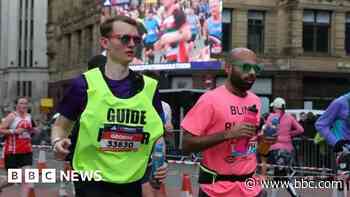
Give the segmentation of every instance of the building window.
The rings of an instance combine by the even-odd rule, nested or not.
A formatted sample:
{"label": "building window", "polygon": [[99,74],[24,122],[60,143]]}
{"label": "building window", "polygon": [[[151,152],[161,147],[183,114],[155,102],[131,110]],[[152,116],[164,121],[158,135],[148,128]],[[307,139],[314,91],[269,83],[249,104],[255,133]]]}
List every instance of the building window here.
{"label": "building window", "polygon": [[17,97],[31,97],[32,95],[32,82],[30,81],[17,81]]}
{"label": "building window", "polygon": [[223,16],[222,22],[223,20],[222,27],[223,35],[222,39],[222,43],[223,51],[226,52],[231,50],[232,40],[232,10],[230,9],[223,9],[222,18]]}
{"label": "building window", "polygon": [[27,67],[27,50],[24,50],[24,67]]}
{"label": "building window", "polygon": [[17,81],[16,90],[17,90],[16,93],[17,97],[20,97],[21,95],[21,81]]}
{"label": "building window", "polygon": [[350,54],[350,13],[348,13],[346,17],[346,28],[345,41],[345,45],[346,53],[349,54]]}
{"label": "building window", "polygon": [[263,11],[248,11],[248,40],[247,38],[248,44],[248,48],[252,50],[257,53],[263,53],[264,49],[264,22],[265,18],[264,13]]}
{"label": "building window", "polygon": [[33,50],[34,28],[34,23],[33,19],[34,15],[34,1],[32,0],[25,0],[27,1],[22,0],[24,1],[19,1],[19,10],[18,14],[19,18],[18,29],[18,67],[33,67],[33,54],[32,50]]}
{"label": "building window", "polygon": [[16,86],[17,97],[31,97],[32,95],[32,81],[17,81],[17,88]]}
{"label": "building window", "polygon": [[24,23],[22,19],[23,9],[23,1],[19,1],[19,10],[18,15],[19,13],[18,34],[18,45],[17,43],[18,49],[18,67],[22,67],[23,62],[22,59],[23,61],[22,53],[23,55],[22,48],[22,41],[23,37],[22,39],[23,31],[23,25]]}
{"label": "building window", "polygon": [[329,52],[329,44],[330,28],[330,24],[331,12],[327,11],[307,10],[304,11],[303,24],[303,48],[305,52],[318,52],[325,53]]}
{"label": "building window", "polygon": [[29,51],[29,64],[30,62],[29,67],[33,67],[33,51],[31,48]]}
{"label": "building window", "polygon": [[[29,40],[30,38],[29,53],[29,67],[33,67],[33,53],[34,37],[34,23],[33,19],[31,20],[30,21],[30,36]],[[33,11],[32,12],[33,14]]]}
{"label": "building window", "polygon": [[18,66],[21,67],[22,67],[22,57],[21,59],[22,55],[22,52],[20,48],[18,51]]}

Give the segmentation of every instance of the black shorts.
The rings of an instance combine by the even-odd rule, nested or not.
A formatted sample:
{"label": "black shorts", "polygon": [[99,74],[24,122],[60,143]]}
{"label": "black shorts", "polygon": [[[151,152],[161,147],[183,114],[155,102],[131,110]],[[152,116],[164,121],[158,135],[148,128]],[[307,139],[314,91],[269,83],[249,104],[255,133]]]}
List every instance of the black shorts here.
{"label": "black shorts", "polygon": [[80,181],[78,182],[74,182],[76,197],[96,197],[100,196],[107,197],[142,197],[142,186],[141,181],[138,181],[126,184],[117,184],[100,181],[88,181],[84,182]]}
{"label": "black shorts", "polygon": [[23,153],[19,154],[13,154],[5,155],[5,167],[6,169],[13,168],[20,168],[24,166],[31,166],[33,162],[33,157],[32,153]]}

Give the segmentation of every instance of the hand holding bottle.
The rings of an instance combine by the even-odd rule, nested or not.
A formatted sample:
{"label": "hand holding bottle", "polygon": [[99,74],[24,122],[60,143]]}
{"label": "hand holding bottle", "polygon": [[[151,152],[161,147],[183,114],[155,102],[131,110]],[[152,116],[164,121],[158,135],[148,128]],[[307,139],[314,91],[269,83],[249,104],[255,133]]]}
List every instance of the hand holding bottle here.
{"label": "hand holding bottle", "polygon": [[[251,137],[253,137],[256,133],[254,132],[254,135],[249,137],[243,137],[239,139],[236,142],[233,146],[234,146],[233,149],[232,156],[236,156],[243,155],[247,152],[248,146],[249,141]],[[256,131],[256,126],[258,122],[257,117],[258,109],[257,111],[256,105],[251,105],[253,106],[248,107],[247,112],[246,114],[243,122],[248,124],[252,129],[255,128],[255,130],[253,131]]]}

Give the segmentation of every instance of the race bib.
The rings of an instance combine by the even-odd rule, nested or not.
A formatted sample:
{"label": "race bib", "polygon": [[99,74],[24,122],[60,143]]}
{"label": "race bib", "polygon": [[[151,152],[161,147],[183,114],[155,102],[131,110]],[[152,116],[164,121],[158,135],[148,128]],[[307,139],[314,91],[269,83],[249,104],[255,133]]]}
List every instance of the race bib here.
{"label": "race bib", "polygon": [[100,146],[99,148],[101,151],[124,152],[137,152],[141,146],[141,144],[148,144],[149,136],[149,134],[145,132],[140,132],[140,128],[120,127],[115,127],[115,129],[111,128],[106,128],[102,131],[99,142]]}

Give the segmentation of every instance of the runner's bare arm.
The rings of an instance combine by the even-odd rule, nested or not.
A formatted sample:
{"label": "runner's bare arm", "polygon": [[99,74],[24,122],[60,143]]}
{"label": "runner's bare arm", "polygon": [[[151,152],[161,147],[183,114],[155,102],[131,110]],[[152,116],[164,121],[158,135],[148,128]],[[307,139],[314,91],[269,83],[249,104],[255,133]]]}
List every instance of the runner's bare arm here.
{"label": "runner's bare arm", "polygon": [[183,149],[186,153],[197,152],[201,151],[215,145],[220,143],[226,140],[225,137],[225,132],[221,132],[216,134],[205,136],[195,136],[190,133],[189,132],[184,130],[183,143]]}
{"label": "runner's bare arm", "polygon": [[174,32],[164,34],[161,38],[160,41],[162,45],[164,45],[180,41],[187,41],[191,38],[191,34],[190,27],[189,28],[188,24],[184,24],[180,29]]}
{"label": "runner's bare arm", "polygon": [[72,131],[71,130],[74,124],[74,121],[72,121],[62,115],[60,115],[56,120],[52,129],[51,140],[53,147],[55,158],[59,160],[64,160],[69,153],[69,148],[71,144],[71,140],[68,137],[68,131]]}
{"label": "runner's bare arm", "polygon": [[15,118],[15,114],[13,113],[11,113],[7,115],[3,120],[2,122],[1,120],[0,129],[0,133],[3,134],[7,135],[8,134],[12,134],[13,132],[10,128],[9,130],[10,125]]}
{"label": "runner's bare arm", "polygon": [[190,26],[186,23],[181,26],[181,28],[176,31],[164,34],[165,35],[161,36],[160,40],[155,43],[155,50],[159,50],[165,48],[163,47],[169,44],[181,41],[188,41],[191,37],[191,33]]}
{"label": "runner's bare arm", "polygon": [[73,129],[74,121],[70,120],[62,115],[60,115],[56,120],[52,128],[51,138],[52,140],[64,138],[68,138],[69,132],[67,131],[71,131],[72,127]]}
{"label": "runner's bare arm", "polygon": [[250,124],[244,123],[240,124],[236,124],[231,130],[219,132],[211,135],[201,136],[196,136],[185,130],[184,131],[183,146],[183,150],[188,153],[193,152],[198,152],[206,149],[223,142],[226,140],[235,139],[243,137],[248,137],[248,138],[252,137],[257,134],[256,133],[256,127]]}

